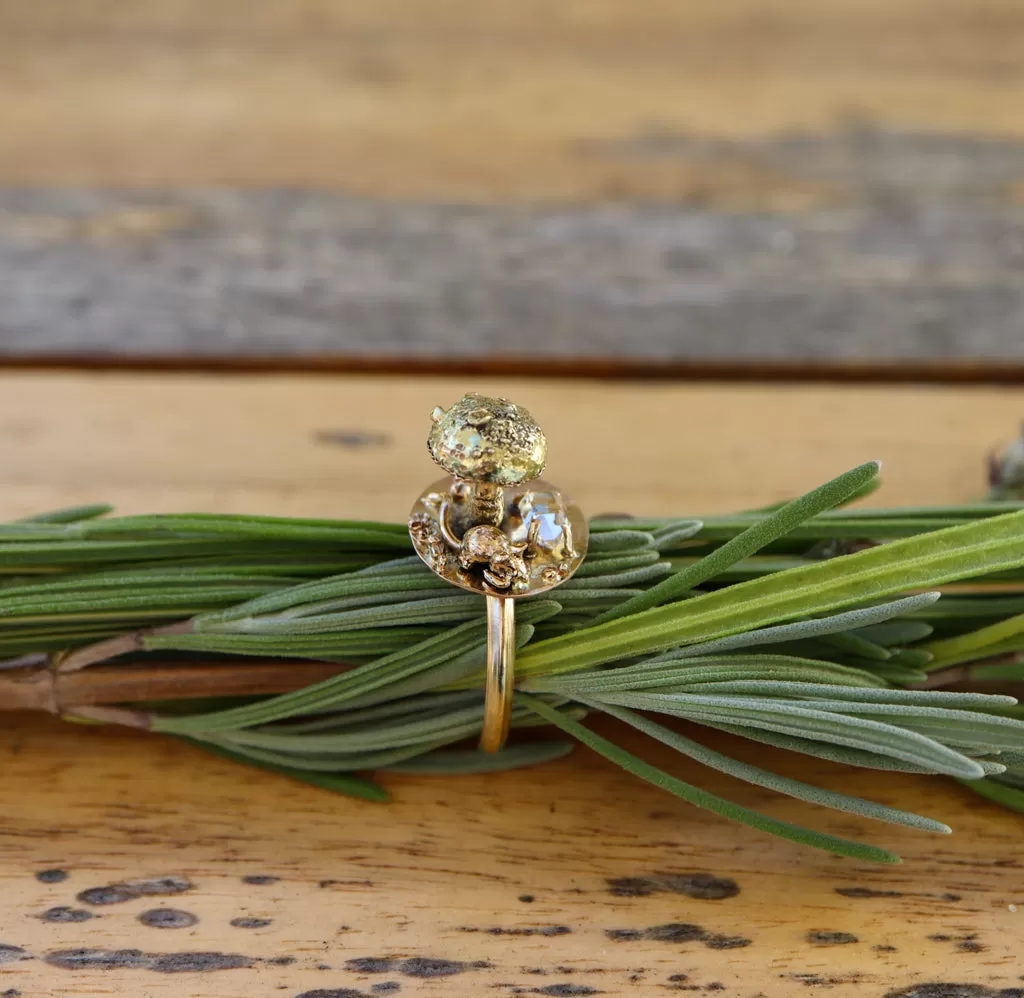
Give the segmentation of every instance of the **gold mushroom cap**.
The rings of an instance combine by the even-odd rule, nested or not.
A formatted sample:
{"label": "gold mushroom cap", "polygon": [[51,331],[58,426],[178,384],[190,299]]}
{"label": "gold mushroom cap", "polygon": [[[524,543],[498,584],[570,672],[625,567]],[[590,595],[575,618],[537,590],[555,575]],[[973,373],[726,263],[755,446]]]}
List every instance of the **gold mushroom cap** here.
{"label": "gold mushroom cap", "polygon": [[456,478],[505,486],[513,485],[539,477],[543,471],[546,458],[546,438],[540,427],[526,409],[502,398],[493,398],[473,393],[466,395],[447,410],[438,407],[432,412],[433,425],[428,440],[428,448],[434,461]]}

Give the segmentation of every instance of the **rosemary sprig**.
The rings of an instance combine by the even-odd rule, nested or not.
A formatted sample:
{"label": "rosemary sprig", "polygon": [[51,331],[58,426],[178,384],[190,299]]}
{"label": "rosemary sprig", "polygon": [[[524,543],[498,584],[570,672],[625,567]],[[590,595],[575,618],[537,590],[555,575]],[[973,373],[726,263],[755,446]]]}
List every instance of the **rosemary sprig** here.
{"label": "rosemary sprig", "polygon": [[[896,861],[884,850],[793,826],[723,800],[650,766],[582,725],[586,713],[607,713],[698,763],[805,801],[930,832],[948,831],[932,819],[807,785],[731,758],[652,720],[654,712],[847,765],[950,776],[1009,806],[1017,806],[1024,789],[1024,717],[1011,696],[935,690],[945,679],[1011,683],[1024,675],[1024,503],[1005,502],[929,508],[854,510],[846,504],[874,489],[878,466],[868,463],[793,502],[768,509],[700,520],[594,520],[591,553],[577,576],[546,598],[523,602],[518,623],[520,693],[512,724],[520,730],[551,723],[648,781],[724,816],[804,844],[863,859]],[[368,770],[455,773],[537,764],[565,754],[566,741],[518,741],[493,758],[458,745],[480,729],[484,631],[482,599],[446,587],[412,556],[404,524],[213,515],[111,517],[102,506],[48,514],[0,527],[0,656],[59,651],[49,672],[53,701],[69,717],[122,721],[184,737],[215,752],[338,791],[377,798],[385,793],[359,774]],[[239,683],[238,663],[283,660],[337,663],[335,672],[274,695]],[[97,678],[120,666],[140,679],[132,696],[120,682],[113,710],[83,681],[100,662]],[[158,702],[144,685],[148,662],[158,662],[163,692],[172,671],[176,700]],[[220,696],[210,692],[218,661],[231,681]],[[204,677],[191,700],[186,679],[191,662]]]}

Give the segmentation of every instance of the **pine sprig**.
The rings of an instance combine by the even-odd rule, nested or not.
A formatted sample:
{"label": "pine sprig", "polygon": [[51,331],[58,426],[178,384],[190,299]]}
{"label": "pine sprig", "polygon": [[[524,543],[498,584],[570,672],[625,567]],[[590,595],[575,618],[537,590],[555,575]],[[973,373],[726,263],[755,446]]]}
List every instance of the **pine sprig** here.
{"label": "pine sprig", "polygon": [[[696,520],[594,520],[589,558],[575,577],[548,596],[518,605],[519,687],[512,725],[519,730],[551,724],[639,776],[699,806],[773,834],[843,855],[892,863],[892,853],[778,821],[712,795],[629,754],[583,724],[587,713],[610,715],[695,762],[800,800],[925,831],[949,831],[931,819],[802,783],[732,759],[651,719],[657,713],[846,765],[950,776],[1013,808],[1024,792],[1024,716],[1011,696],[933,689],[949,681],[1014,681],[1024,677],[1024,502],[856,511],[845,505],[874,489],[878,465],[868,463],[792,502],[758,511]],[[87,507],[0,525],[0,657],[54,653],[54,684],[121,666],[142,676],[136,695],[104,708],[64,701],[65,716],[120,721],[176,735],[223,755],[343,793],[372,798],[385,796],[365,771],[478,772],[543,763],[567,752],[567,741],[517,741],[494,757],[460,746],[480,729],[485,631],[482,598],[447,587],[413,556],[404,524],[218,515],[113,517],[105,507]],[[210,696],[209,682],[190,700],[186,683],[175,701],[157,702],[145,692],[145,666],[168,658],[178,667],[223,665],[226,674],[241,662],[304,660],[337,665],[325,679],[277,694]]]}

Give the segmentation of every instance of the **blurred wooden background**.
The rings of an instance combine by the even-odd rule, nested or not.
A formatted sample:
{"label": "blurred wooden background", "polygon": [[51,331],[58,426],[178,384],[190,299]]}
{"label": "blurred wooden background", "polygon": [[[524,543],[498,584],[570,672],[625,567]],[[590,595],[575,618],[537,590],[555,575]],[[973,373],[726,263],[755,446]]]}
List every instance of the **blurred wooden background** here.
{"label": "blurred wooden background", "polygon": [[474,3],[456,0],[36,0],[0,7],[0,352],[20,357],[70,355],[460,358],[626,357],[653,364],[708,360],[1024,360],[1024,7],[1015,0],[789,0],[581,0]]}

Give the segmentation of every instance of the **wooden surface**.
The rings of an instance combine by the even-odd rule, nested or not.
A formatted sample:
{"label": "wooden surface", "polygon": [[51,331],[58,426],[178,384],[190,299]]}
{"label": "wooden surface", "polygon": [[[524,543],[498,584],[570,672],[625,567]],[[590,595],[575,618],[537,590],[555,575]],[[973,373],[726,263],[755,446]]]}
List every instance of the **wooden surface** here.
{"label": "wooden surface", "polygon": [[7,125],[0,155],[0,176],[13,185],[326,187],[360,195],[449,200],[697,196],[738,207],[798,206],[832,197],[828,183],[782,178],[759,162],[738,160],[725,172],[699,163],[688,170],[658,158],[586,156],[586,146],[674,133],[739,138],[803,129],[821,132],[856,116],[934,133],[1024,137],[1023,11],[1015,0],[898,0],[799,0],[769,5],[757,1],[565,0],[555,10],[543,0],[475,4],[468,0],[277,0],[255,5],[244,0],[39,0],[31,4],[4,4],[0,17],[0,117]]}
{"label": "wooden surface", "polygon": [[[947,781],[854,771],[735,742],[730,750],[809,780],[925,813],[955,826],[953,838],[932,837],[816,810],[700,770],[615,729],[614,735],[688,779],[771,813],[892,847],[907,858],[902,867],[875,867],[827,857],[726,824],[632,779],[583,750],[554,765],[516,773],[445,780],[391,776],[389,806],[350,801],[219,760],[166,738],[22,717],[0,732],[5,797],[0,854],[0,994],[190,998],[437,996],[715,993],[742,998],[826,995],[830,998],[1011,998],[1022,985],[1019,943],[1024,908],[1021,821]],[[58,504],[107,499],[127,510],[228,510],[398,518],[432,471],[422,443],[427,412],[467,390],[503,391],[528,405],[549,431],[551,476],[574,491],[587,510],[682,513],[723,510],[787,496],[868,457],[886,459],[884,502],[970,499],[980,492],[985,451],[1015,434],[1024,403],[1020,390],[616,386],[601,384],[293,377],[229,377],[0,375],[0,514],[10,517]],[[153,909],[188,913],[154,918],[194,924],[155,928]]]}
{"label": "wooden surface", "polygon": [[0,5],[0,352],[20,354],[455,356],[821,359],[1024,358],[1024,285],[1024,7],[1015,0],[786,0],[563,0],[555,7],[541,0],[38,0]]}

